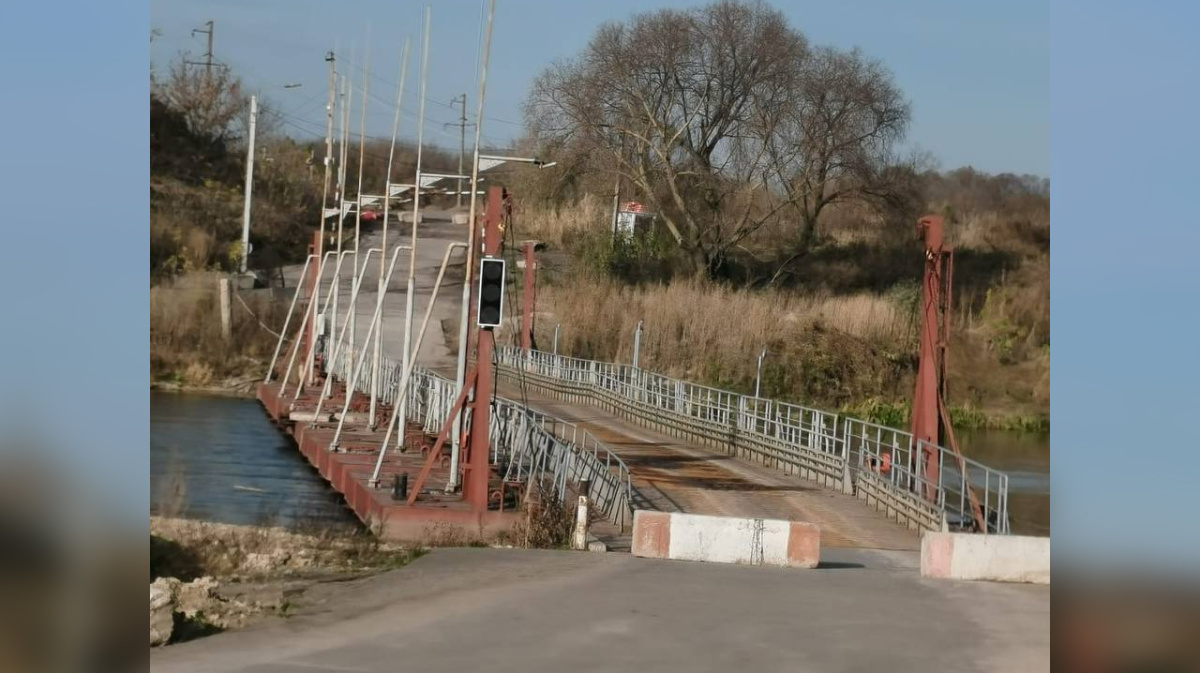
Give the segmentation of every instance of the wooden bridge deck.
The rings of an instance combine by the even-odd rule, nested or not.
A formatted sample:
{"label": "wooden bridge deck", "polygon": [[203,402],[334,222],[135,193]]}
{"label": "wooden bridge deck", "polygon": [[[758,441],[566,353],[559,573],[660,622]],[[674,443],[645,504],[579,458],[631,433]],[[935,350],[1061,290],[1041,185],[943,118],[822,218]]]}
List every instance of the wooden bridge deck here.
{"label": "wooden bridge deck", "polygon": [[528,389],[524,394],[516,384],[500,379],[498,393],[514,401],[526,400],[531,408],[582,427],[611,448],[628,466],[634,485],[651,505],[660,510],[702,514],[779,519],[817,523],[822,529],[822,546],[918,551],[920,545],[918,534],[884,518],[855,498],[706,447],[700,447],[653,430],[636,426],[597,406],[571,404]]}

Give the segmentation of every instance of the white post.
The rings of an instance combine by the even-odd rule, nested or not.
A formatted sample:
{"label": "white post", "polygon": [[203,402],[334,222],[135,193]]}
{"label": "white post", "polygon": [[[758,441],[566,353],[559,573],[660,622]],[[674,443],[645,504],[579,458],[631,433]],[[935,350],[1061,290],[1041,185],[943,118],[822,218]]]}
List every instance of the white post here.
{"label": "white post", "polygon": [[763,347],[757,359],[755,391],[755,398],[760,398],[761,382],[761,376],[762,364],[766,354],[766,348]]}
{"label": "white post", "polygon": [[[295,291],[279,337],[263,383],[270,383],[273,372],[287,334],[289,325],[303,287],[303,283],[298,283]],[[300,278],[304,278],[311,263],[316,255],[309,255],[306,259],[301,271]]]}
{"label": "white post", "polygon": [[[487,69],[490,57],[490,47],[495,6],[495,0],[490,0],[484,37],[482,58],[477,99],[471,186],[468,221],[469,232],[461,302],[457,361],[456,366],[456,390],[461,390],[465,383],[470,307],[472,269],[476,253],[478,224],[476,220],[478,193],[479,151],[486,86]],[[451,442],[451,464],[449,477],[446,489],[448,493],[458,487],[458,471],[460,455],[461,413],[456,416],[453,424]]]}
{"label": "white post", "polygon": [[218,285],[220,313],[222,336],[227,342],[231,336],[231,317],[230,294],[230,281],[228,277],[222,276],[219,280]]}
{"label": "white post", "polygon": [[572,550],[587,550],[588,516],[588,498],[584,495],[579,495],[576,510],[575,524],[572,536]]}
{"label": "white post", "polygon": [[640,361],[640,345],[643,326],[643,320],[639,320],[635,329],[635,335],[632,365],[634,369],[638,369]]}
{"label": "white post", "polygon": [[249,232],[251,212],[252,189],[257,111],[258,113],[256,96],[251,96],[250,103],[250,109],[247,156],[244,197],[243,220],[243,227],[241,243],[240,271],[242,275],[246,274],[249,250]]}
{"label": "white post", "polygon": [[561,324],[556,324],[554,333],[553,342],[553,355],[558,356],[558,346],[559,336]]}
{"label": "white post", "polygon": [[[369,33],[370,25],[368,23],[368,32],[367,45],[364,56],[364,66],[362,74],[362,108],[360,112],[360,131],[359,135],[360,157],[356,195],[355,200],[354,267],[354,276],[355,280],[352,291],[353,296],[357,297],[358,286],[359,282],[358,254],[360,243],[360,231],[362,207],[362,188],[365,153],[365,120],[367,108],[367,100],[369,84],[370,37]],[[352,299],[348,315],[350,326],[351,344],[356,337],[357,300]],[[348,353],[348,367],[352,372],[354,365],[354,352],[352,348]],[[351,398],[355,391],[353,383],[347,388],[347,399]]]}
{"label": "white post", "polygon": [[[411,224],[410,253],[406,293],[405,324],[402,359],[402,367],[406,370],[411,362],[415,362],[417,353],[412,352],[412,344],[415,301],[417,235],[420,217],[421,177],[423,150],[423,133],[425,117],[426,90],[429,56],[429,47],[431,27],[431,7],[426,4],[424,15],[422,54],[421,61],[421,78],[419,87],[418,142],[414,184],[414,199]],[[397,413],[401,419],[405,418],[407,411],[407,395],[398,400]],[[404,425],[398,434],[397,450],[404,444]]]}
{"label": "white post", "polygon": [[337,193],[338,207],[336,233],[336,249],[338,262],[332,282],[332,303],[329,313],[329,319],[328,323],[331,333],[337,328],[340,303],[340,280],[343,240],[343,226],[346,198],[345,190],[346,174],[346,163],[348,152],[349,115],[351,102],[349,84],[349,79],[343,75],[342,82],[341,106],[339,138],[340,142]]}
{"label": "white post", "polygon": [[376,426],[375,420],[379,388],[379,380],[382,352],[383,315],[382,308],[386,285],[385,273],[383,261],[387,256],[387,231],[390,212],[391,188],[390,182],[395,151],[408,59],[410,42],[406,36],[402,53],[399,82],[397,88],[384,194],[382,234],[381,248],[383,252],[380,262],[376,311],[379,315],[379,325],[375,333],[370,394],[369,425],[373,431]]}

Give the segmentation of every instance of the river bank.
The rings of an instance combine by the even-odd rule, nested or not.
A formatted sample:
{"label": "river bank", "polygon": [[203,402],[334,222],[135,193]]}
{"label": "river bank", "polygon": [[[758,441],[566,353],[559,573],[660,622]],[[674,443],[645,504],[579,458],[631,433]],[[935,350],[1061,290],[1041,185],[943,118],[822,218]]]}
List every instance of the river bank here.
{"label": "river bank", "polygon": [[357,579],[402,566],[424,553],[420,548],[385,544],[363,530],[324,528],[301,533],[270,526],[246,526],[152,516],[150,524],[150,646],[179,642],[234,628],[241,628],[268,618],[286,618],[300,607],[321,600],[313,591],[326,585]]}
{"label": "river bank", "polygon": [[150,390],[154,392],[167,393],[193,394],[232,397],[246,399],[254,399],[256,385],[262,378],[254,375],[241,378],[229,379],[216,384],[202,385],[194,385],[184,384],[174,380],[152,380],[150,384]]}

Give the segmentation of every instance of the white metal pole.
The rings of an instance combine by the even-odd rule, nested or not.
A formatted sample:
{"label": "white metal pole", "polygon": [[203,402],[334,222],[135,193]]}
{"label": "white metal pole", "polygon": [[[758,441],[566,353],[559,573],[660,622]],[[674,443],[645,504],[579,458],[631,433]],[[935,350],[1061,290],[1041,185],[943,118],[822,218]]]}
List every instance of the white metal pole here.
{"label": "white metal pole", "polygon": [[[354,344],[353,335],[350,335],[349,344],[344,346],[347,336],[348,321],[342,325],[337,341],[333,347],[333,355],[330,361],[329,373],[326,380],[314,411],[314,423],[322,408],[324,401],[330,397],[332,390],[332,382],[336,375],[338,362],[344,350],[353,351]],[[368,261],[372,252],[382,252],[377,248],[370,248],[367,252]],[[396,255],[405,246],[398,246],[393,253],[393,261]],[[351,382],[342,377],[348,387]],[[364,347],[369,341],[370,333],[364,343]],[[364,275],[366,270],[366,262],[364,262]],[[360,367],[363,359],[360,357]],[[346,369],[352,369],[349,365]]]}
{"label": "white metal pole", "polygon": [[[419,88],[418,140],[414,187],[414,198],[411,227],[410,252],[405,310],[405,326],[403,340],[402,367],[407,368],[411,361],[415,361],[417,353],[411,352],[415,303],[415,294],[417,235],[420,216],[422,162],[423,158],[423,133],[425,122],[425,110],[431,24],[431,6],[425,5],[422,41],[421,76]],[[406,401],[403,397],[398,400],[398,413],[402,418],[407,412]],[[403,444],[403,433],[401,433],[397,446],[398,449]]]}
{"label": "white metal pole", "polygon": [[[391,196],[391,178],[404,88],[409,54],[410,40],[406,36],[401,58],[399,82],[397,88],[387,169],[385,180],[381,248],[387,257],[387,235]],[[380,314],[378,327],[375,334],[370,395],[369,422],[370,429],[375,429],[375,422],[379,389],[379,381],[382,353],[382,342],[383,324],[382,307],[387,281],[383,262],[381,257],[379,268],[379,280],[377,294],[377,310]]]}
{"label": "white metal pole", "polygon": [[244,275],[247,271],[249,248],[249,231],[250,225],[255,141],[256,133],[257,110],[257,97],[252,95],[250,101],[247,159],[245,182],[243,218],[243,227],[241,245],[240,273]]}
{"label": "white metal pole", "polygon": [[[347,330],[351,326],[348,320],[342,324],[337,341],[333,347],[329,366],[330,376],[327,377],[323,387],[321,397],[328,396],[332,390],[332,378],[339,361],[343,355],[347,355],[348,366],[353,368],[353,334],[349,337],[350,348],[348,354],[343,346],[346,341]],[[352,304],[356,302],[361,285],[361,276],[365,274],[372,252],[382,252],[377,248],[371,248],[367,250],[362,269],[359,276],[352,279],[352,292],[350,300]],[[347,388],[347,396],[350,396],[351,389]],[[318,407],[320,403],[319,398]]]}
{"label": "white metal pole", "polygon": [[[493,21],[495,10],[495,0],[489,0],[478,85],[475,131],[468,222],[469,229],[461,304],[456,372],[456,389],[461,390],[465,384],[469,326],[472,269],[476,253],[478,224],[476,220],[478,193],[478,178],[482,124]],[[464,414],[457,414],[453,425],[451,441],[451,466],[446,491],[457,489],[460,454],[461,421]]]}
{"label": "white metal pole", "polygon": [[[297,285],[282,329],[265,377],[264,383],[270,383],[274,368],[285,340],[290,322],[303,286],[302,282]],[[315,256],[310,254],[306,259],[301,271],[301,278],[302,280]]]}
{"label": "white metal pole", "polygon": [[635,369],[639,368],[640,364],[640,345],[643,327],[643,320],[639,320],[635,329],[635,337],[632,364]]}
{"label": "white metal pole", "polygon": [[[318,244],[314,252],[324,261],[325,224],[333,163],[333,130],[336,93],[335,51],[329,52],[326,59],[329,64],[329,96],[326,109],[326,150],[323,162],[324,166],[323,188],[320,211]],[[314,331],[314,337],[311,341],[304,372],[300,380],[302,384],[311,383],[315,375],[315,362],[316,340]],[[319,275],[314,288],[309,309],[313,315],[311,323],[315,326],[317,307],[321,279]]]}
{"label": "white metal pole", "polygon": [[[317,327],[317,320],[322,310],[320,300],[320,289],[324,280],[324,271],[329,257],[338,253],[331,250],[322,255],[320,264],[317,269],[316,280],[313,293],[310,299],[310,320],[311,332],[314,336],[310,345],[302,374],[298,381],[297,392],[301,391],[305,385],[311,384],[315,375],[315,362]],[[328,304],[328,292],[325,304]]]}
{"label": "white metal pole", "polygon": [[[368,24],[367,46],[364,55],[364,64],[362,72],[362,103],[360,113],[360,130],[359,134],[360,156],[355,203],[354,251],[359,252],[362,205],[362,188],[365,153],[365,120],[367,108],[367,100],[369,84],[370,37]],[[348,314],[352,344],[356,336],[357,300],[352,299]],[[356,253],[354,260],[354,285],[352,289],[352,296],[356,298],[358,294],[359,274],[359,257]],[[348,364],[353,369],[354,357],[353,349],[350,350]],[[355,391],[352,385],[347,390],[347,398],[351,397]]]}
{"label": "white metal pole", "polygon": [[[327,251],[323,263],[327,263],[329,255],[337,255],[337,260],[334,266],[334,279],[340,276],[340,270],[346,256],[356,254],[351,250],[346,250],[339,254],[335,251]],[[331,282],[329,288],[326,292],[325,298],[318,311],[312,313],[314,322],[317,316],[329,310],[332,302],[332,297],[336,284]],[[303,380],[298,382],[293,400],[298,400],[303,390]],[[326,355],[328,359],[332,347],[332,339],[326,342]],[[331,324],[326,324],[326,329],[329,333],[333,334],[334,328]],[[323,280],[324,276],[323,271],[318,274],[319,279]],[[310,367],[316,362],[309,362]],[[330,363],[327,358],[326,363]],[[282,396],[282,389],[280,395]]]}
{"label": "white metal pole", "polygon": [[[292,349],[291,355],[289,361],[285,374],[280,386],[279,397],[283,397],[292,370],[294,366],[299,344],[299,340],[297,338],[297,348]],[[306,311],[302,322],[300,328],[299,334],[303,334],[309,320],[311,314]],[[303,376],[298,377],[296,394],[294,399],[298,399],[303,386]]]}
{"label": "white metal pole", "polygon": [[337,328],[340,304],[340,264],[343,245],[343,231],[346,197],[345,191],[346,173],[346,161],[348,154],[348,134],[350,103],[349,79],[343,74],[342,79],[341,106],[339,137],[340,142],[338,180],[338,207],[336,233],[336,250],[338,254],[339,265],[332,281],[332,303],[330,311],[330,319],[328,323],[331,331]]}
{"label": "white metal pole", "polygon": [[553,353],[556,357],[558,354],[558,348],[559,336],[561,324],[556,324],[554,332],[553,343]]}
{"label": "white metal pole", "polygon": [[[417,335],[416,348],[419,348],[427,329],[438,293],[444,278],[451,254],[455,249],[463,247],[463,243],[451,243],[447,247],[421,325]],[[370,482],[371,486],[377,486],[379,473],[383,459],[400,415],[394,413],[390,420]],[[414,357],[404,369],[397,392],[397,396],[402,398],[407,395],[407,387],[416,366]],[[403,429],[398,435],[403,436]]]}
{"label": "white metal pole", "polygon": [[766,354],[766,348],[763,347],[757,360],[755,391],[755,398],[760,398],[762,365]]}
{"label": "white metal pole", "polygon": [[[291,359],[289,360],[288,371],[285,375],[278,395],[282,397],[286,388],[288,377],[294,364],[294,360],[296,355],[296,350],[293,349]],[[303,378],[299,377],[293,401],[298,400],[303,388]],[[313,315],[306,312],[301,327],[301,333],[303,333],[310,315]],[[343,256],[339,254],[338,258],[339,268]],[[352,251],[346,251],[342,254],[353,254]]]}

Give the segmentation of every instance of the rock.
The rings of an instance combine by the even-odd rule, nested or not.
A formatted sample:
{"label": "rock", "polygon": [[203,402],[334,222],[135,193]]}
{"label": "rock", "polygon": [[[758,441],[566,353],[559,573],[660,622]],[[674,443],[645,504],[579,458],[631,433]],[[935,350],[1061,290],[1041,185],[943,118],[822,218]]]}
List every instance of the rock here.
{"label": "rock", "polygon": [[165,645],[169,641],[172,634],[174,623],[174,588],[172,583],[177,585],[179,581],[172,578],[161,578],[150,584],[149,622],[150,630],[150,647]]}
{"label": "rock", "polygon": [[[248,553],[240,568],[245,572],[252,575],[261,574],[267,574],[287,568],[292,557],[291,553],[284,549],[278,548],[269,553]],[[308,565],[306,562],[300,565]]]}
{"label": "rock", "polygon": [[178,584],[175,593],[175,600],[176,610],[189,618],[201,613],[209,611],[214,600],[214,593],[218,585],[217,581],[211,577],[205,576],[185,584]]}

